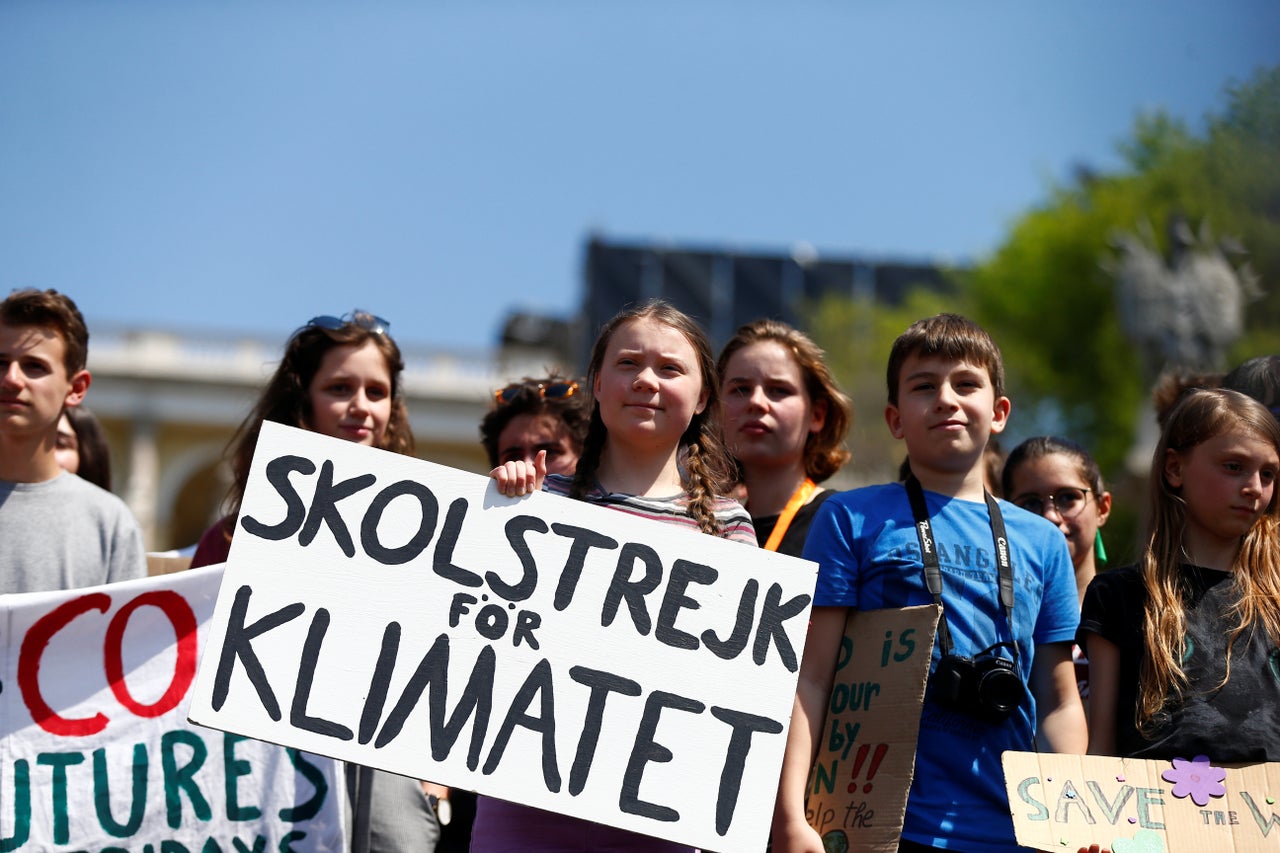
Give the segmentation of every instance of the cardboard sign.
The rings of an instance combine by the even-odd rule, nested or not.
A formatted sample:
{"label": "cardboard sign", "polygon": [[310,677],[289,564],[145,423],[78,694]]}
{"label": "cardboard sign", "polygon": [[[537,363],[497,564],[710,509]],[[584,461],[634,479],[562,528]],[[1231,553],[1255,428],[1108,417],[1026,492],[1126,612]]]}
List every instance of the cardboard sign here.
{"label": "cardboard sign", "polygon": [[940,610],[935,604],[900,609],[851,611],[845,629],[819,748],[810,777],[806,811],[808,822],[822,835],[827,850],[897,851],[913,772],[920,714]]}
{"label": "cardboard sign", "polygon": [[187,724],[189,694],[223,571],[217,567],[72,591],[0,596],[3,668],[0,672],[0,851],[93,851],[183,853],[292,850],[337,853],[345,849],[342,775],[333,760]]}
{"label": "cardboard sign", "polygon": [[1107,757],[1006,752],[1003,756],[1005,779],[1018,843],[1038,849],[1073,851],[1096,843],[1117,853],[1203,853],[1208,850],[1259,853],[1280,850],[1280,763],[1213,766],[1204,762],[1196,763],[1193,756],[1175,762]]}
{"label": "cardboard sign", "polygon": [[263,424],[214,619],[214,646],[199,670],[191,719],[203,724],[708,849],[750,851],[765,848],[816,574],[814,564],[546,493],[509,500],[487,478],[278,425]]}
{"label": "cardboard sign", "polygon": [[174,554],[148,553],[146,557],[148,576],[187,571],[192,561],[192,556],[181,556]]}

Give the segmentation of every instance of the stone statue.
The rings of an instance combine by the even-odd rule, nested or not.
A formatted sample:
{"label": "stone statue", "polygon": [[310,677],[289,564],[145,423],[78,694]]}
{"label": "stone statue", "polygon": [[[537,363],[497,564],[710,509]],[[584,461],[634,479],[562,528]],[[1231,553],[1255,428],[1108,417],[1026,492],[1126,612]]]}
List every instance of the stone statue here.
{"label": "stone statue", "polygon": [[[1214,240],[1207,223],[1202,223],[1198,237],[1183,216],[1172,216],[1168,228],[1169,256],[1161,255],[1149,222],[1140,223],[1137,234],[1120,234],[1111,239],[1117,254],[1102,264],[1115,277],[1118,309],[1122,329],[1140,348],[1147,388],[1156,388],[1162,377],[1168,379],[1170,375],[1210,374],[1222,370],[1227,350],[1243,332],[1245,306],[1262,295],[1257,276],[1247,262],[1232,263],[1246,254],[1240,243],[1228,239]],[[1125,463],[1134,475],[1143,475],[1150,469],[1151,457],[1160,432],[1154,407],[1147,404],[1139,415],[1136,436]]]}
{"label": "stone statue", "polygon": [[1137,234],[1119,234],[1111,241],[1118,254],[1103,264],[1116,278],[1118,307],[1122,329],[1140,346],[1150,382],[1166,370],[1221,370],[1229,346],[1242,335],[1245,306],[1262,295],[1256,275],[1247,262],[1232,263],[1246,253],[1236,240],[1214,240],[1206,221],[1196,236],[1183,216],[1172,216],[1168,227],[1169,257],[1161,255],[1149,223],[1141,223]]}

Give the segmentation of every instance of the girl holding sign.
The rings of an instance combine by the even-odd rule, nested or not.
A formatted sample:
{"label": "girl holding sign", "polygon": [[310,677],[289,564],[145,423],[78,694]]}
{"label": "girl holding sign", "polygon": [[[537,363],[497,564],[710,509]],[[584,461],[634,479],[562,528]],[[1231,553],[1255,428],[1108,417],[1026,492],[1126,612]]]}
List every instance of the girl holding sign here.
{"label": "girl holding sign", "polygon": [[291,336],[276,370],[232,440],[229,449],[233,479],[226,498],[228,514],[203,534],[193,558],[192,568],[226,561],[262,422],[268,420],[399,453],[412,454],[414,442],[401,390],[403,363],[399,348],[387,332],[390,323],[373,315],[358,311],[340,318],[327,315],[315,317]]}
{"label": "girl holding sign", "polygon": [[807,335],[780,321],[764,319],[742,326],[722,350],[718,363],[724,411],[724,439],[736,460],[747,495],[747,504],[761,547],[800,557],[808,527],[822,502],[831,494],[818,485],[834,474],[851,457],[843,442],[853,417],[850,399],[839,390],[818,346]]}
{"label": "girl holding sign", "polygon": [[[315,317],[291,336],[278,367],[230,444],[233,479],[227,500],[230,513],[212,526],[202,537],[192,561],[194,567],[226,562],[262,422],[267,419],[337,438],[408,455],[414,443],[401,390],[402,356],[388,332],[389,322],[360,310],[340,318],[327,315]],[[437,817],[420,783],[393,773],[347,764],[348,792],[352,802],[352,852],[381,851],[388,853],[433,850],[440,833]],[[432,786],[432,794],[445,791]]]}
{"label": "girl holding sign", "polygon": [[[664,301],[652,301],[618,314],[604,326],[593,348],[587,376],[593,399],[590,426],[575,476],[546,475],[544,453],[533,465],[522,460],[507,462],[490,472],[503,495],[523,495],[539,488],[650,519],[659,520],[755,546],[756,541],[750,518],[739,502],[722,496],[732,483],[732,462],[721,442],[717,415],[719,406],[715,364],[706,334],[691,318]],[[496,853],[500,851],[577,851],[606,850],[617,853],[675,853],[689,847],[574,818],[481,796],[473,832],[472,853]]]}
{"label": "girl holding sign", "polygon": [[1280,424],[1261,404],[1237,392],[1221,389],[1196,389],[1186,392],[1169,413],[1152,462],[1148,543],[1139,565],[1098,575],[1086,591],[1078,640],[1090,659],[1090,753],[1167,760],[1205,755],[1216,763],[1280,761],[1280,511],[1275,482],[1280,465]]}

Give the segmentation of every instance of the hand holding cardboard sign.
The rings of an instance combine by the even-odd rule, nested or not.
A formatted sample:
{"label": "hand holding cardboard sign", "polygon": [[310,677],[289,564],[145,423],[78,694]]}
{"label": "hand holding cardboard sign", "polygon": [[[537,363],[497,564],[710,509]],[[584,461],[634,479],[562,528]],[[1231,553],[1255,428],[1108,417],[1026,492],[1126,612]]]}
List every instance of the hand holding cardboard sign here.
{"label": "hand holding cardboard sign", "polygon": [[825,853],[825,847],[820,836],[807,821],[789,821],[775,823],[771,837],[771,848],[774,853]]}

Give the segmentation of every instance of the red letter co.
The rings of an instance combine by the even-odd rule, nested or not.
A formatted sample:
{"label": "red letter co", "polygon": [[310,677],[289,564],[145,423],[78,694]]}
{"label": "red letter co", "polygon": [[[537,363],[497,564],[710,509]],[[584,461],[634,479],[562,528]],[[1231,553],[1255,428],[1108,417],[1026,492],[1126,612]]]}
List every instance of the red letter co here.
{"label": "red letter co", "polygon": [[[120,704],[135,715],[142,717],[158,717],[173,709],[187,692],[195,676],[197,651],[197,620],[188,603],[178,594],[169,590],[155,590],[138,595],[118,610],[108,624],[103,640],[103,662],[107,683]],[[105,614],[111,607],[111,597],[104,593],[93,593],[65,602],[37,620],[23,639],[18,664],[18,683],[24,702],[36,723],[46,731],[59,736],[85,736],[101,732],[108,723],[108,717],[100,711],[88,717],[72,718],[63,717],[48,704],[40,693],[39,676],[43,656],[54,637],[79,617],[94,611]],[[131,695],[125,677],[122,648],[125,631],[134,612],[145,605],[159,609],[171,624],[177,641],[175,669],[168,690],[153,704],[142,704]]]}

